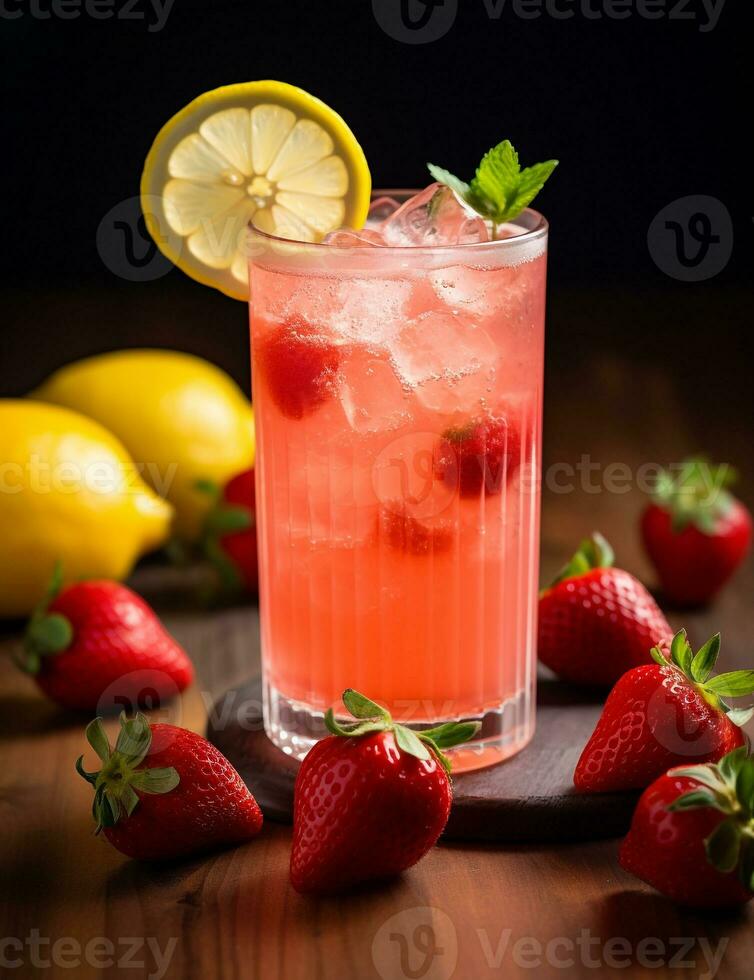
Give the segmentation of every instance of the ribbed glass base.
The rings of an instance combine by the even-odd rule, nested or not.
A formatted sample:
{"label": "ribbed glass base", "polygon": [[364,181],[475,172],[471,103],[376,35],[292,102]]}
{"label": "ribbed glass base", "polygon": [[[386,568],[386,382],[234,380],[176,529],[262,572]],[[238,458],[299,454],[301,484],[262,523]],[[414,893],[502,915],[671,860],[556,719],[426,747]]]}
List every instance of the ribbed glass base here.
{"label": "ribbed glass base", "polygon": [[[513,756],[528,744],[534,733],[534,706],[533,691],[522,690],[498,708],[488,710],[478,715],[459,718],[437,718],[422,724],[410,723],[410,727],[420,729],[452,721],[480,721],[481,727],[476,737],[471,741],[448,751],[454,773],[467,772],[497,764]],[[277,747],[294,758],[302,759],[315,742],[327,734],[323,713],[303,703],[288,698],[266,681],[264,687],[264,722],[266,734]],[[354,720],[344,715],[343,720]]]}

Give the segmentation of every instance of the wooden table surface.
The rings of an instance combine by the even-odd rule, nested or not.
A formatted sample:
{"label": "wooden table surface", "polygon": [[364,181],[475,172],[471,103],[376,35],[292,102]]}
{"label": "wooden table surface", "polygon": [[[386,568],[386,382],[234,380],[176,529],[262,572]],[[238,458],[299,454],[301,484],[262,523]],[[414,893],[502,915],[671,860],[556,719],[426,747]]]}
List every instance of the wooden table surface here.
{"label": "wooden table surface", "polygon": [[[0,977],[129,977],[366,980],[373,977],[484,980],[488,977],[624,976],[748,978],[752,975],[754,908],[735,915],[700,915],[683,911],[619,869],[616,841],[560,846],[441,845],[395,883],[339,899],[316,900],[296,896],[287,882],[290,828],[268,822],[257,841],[210,857],[157,868],[131,862],[92,834],[90,788],[74,773],[73,762],[84,749],[84,719],[59,712],[4,657],[0,658],[0,901]],[[724,373],[714,369],[730,318],[741,315],[735,304],[717,306],[721,319],[715,338],[689,335],[683,357],[667,345],[667,324],[651,305],[630,299],[560,311],[559,340],[549,351],[545,464],[578,463],[583,453],[600,469],[576,475],[572,492],[544,492],[542,574],[545,581],[582,535],[597,527],[613,540],[622,565],[650,580],[634,528],[644,498],[633,484],[642,461],[664,462],[700,448],[741,465],[741,494],[751,506],[754,482],[747,417],[751,388],[744,358],[726,360]],[[153,603],[198,665],[198,684],[161,716],[202,733],[213,702],[226,688],[258,671],[258,615],[254,605],[204,612],[190,600],[198,571],[176,572],[150,562],[138,571],[133,582]],[[691,616],[671,613],[673,625],[688,624],[692,640],[700,642],[716,629],[722,630],[725,667],[753,665],[748,623],[754,574],[751,562],[711,610]],[[601,342],[612,316],[635,317],[642,330],[613,344]],[[629,493],[598,488],[610,463],[626,464],[632,477]],[[696,315],[693,297],[675,308],[674,338],[685,337],[683,318]],[[0,646],[6,655],[18,638],[14,625],[6,624]]]}

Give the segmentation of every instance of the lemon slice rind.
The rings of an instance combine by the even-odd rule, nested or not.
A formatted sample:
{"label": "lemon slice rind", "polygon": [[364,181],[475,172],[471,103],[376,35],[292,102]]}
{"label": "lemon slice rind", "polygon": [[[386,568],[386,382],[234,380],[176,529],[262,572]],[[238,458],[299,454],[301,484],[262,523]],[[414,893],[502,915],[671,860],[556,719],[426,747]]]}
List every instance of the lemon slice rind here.
{"label": "lemon slice rind", "polygon": [[192,278],[241,301],[248,298],[246,258],[242,250],[246,224],[251,221],[269,233],[305,241],[319,241],[329,232],[344,225],[360,228],[366,219],[372,183],[364,153],[343,118],[319,99],[288,83],[265,80],[226,86],[201,95],[172,117],[160,130],[146,158],[141,181],[142,208],[148,229],[163,254]]}

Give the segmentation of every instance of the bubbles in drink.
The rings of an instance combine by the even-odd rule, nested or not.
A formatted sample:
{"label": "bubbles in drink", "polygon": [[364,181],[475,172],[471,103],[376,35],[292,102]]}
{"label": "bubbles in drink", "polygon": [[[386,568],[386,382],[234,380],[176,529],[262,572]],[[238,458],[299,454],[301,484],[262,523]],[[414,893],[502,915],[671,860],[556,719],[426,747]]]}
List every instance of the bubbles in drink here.
{"label": "bubbles in drink", "polygon": [[406,394],[384,352],[363,346],[353,345],[343,359],[340,371],[339,394],[342,406],[351,428],[358,433],[374,433],[397,428],[411,419]]}
{"label": "bubbles in drink", "polygon": [[526,298],[526,291],[531,285],[532,274],[527,266],[503,267],[493,270],[481,267],[456,265],[451,267],[430,271],[427,277],[439,300],[451,309],[463,313],[470,313],[480,316],[504,316],[511,310],[519,311]]}
{"label": "bubbles in drink", "polygon": [[352,276],[338,284],[329,315],[329,322],[340,337],[363,344],[385,344],[403,325],[407,316],[406,305],[411,295],[412,285],[406,278],[385,278]]}
{"label": "bubbles in drink", "polygon": [[415,395],[424,406],[434,411],[449,412],[472,409],[485,394],[492,384],[500,355],[500,350],[479,320],[442,311],[429,311],[407,322],[403,329],[390,343],[392,357],[401,376],[407,384],[415,388]]}

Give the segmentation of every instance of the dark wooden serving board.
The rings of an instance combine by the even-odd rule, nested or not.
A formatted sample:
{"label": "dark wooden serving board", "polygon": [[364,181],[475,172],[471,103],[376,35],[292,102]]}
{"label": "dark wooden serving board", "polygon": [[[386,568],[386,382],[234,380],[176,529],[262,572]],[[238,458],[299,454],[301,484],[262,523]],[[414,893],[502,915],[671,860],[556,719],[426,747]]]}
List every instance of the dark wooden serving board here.
{"label": "dark wooden serving board", "polygon": [[[598,694],[546,680],[539,684],[536,734],[531,744],[514,758],[499,765],[454,776],[454,803],[444,836],[454,839],[506,842],[585,840],[616,836],[626,832],[636,799],[635,793],[590,795],[578,794],[572,786],[572,774],[579,754],[593,730],[602,706]],[[227,692],[214,707],[208,723],[208,738],[230,759],[257,799],[267,818],[287,822],[291,820],[294,783],[299,763],[279,750],[264,734],[261,716],[261,681],[257,678]]]}

